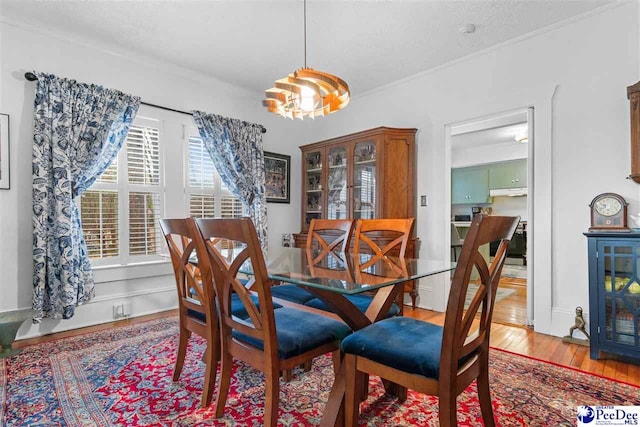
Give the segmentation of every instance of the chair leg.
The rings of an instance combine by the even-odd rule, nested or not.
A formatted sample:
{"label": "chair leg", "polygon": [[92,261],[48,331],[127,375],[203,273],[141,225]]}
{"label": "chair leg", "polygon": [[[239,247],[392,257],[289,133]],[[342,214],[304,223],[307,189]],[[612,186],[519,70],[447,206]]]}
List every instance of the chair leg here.
{"label": "chair leg", "polygon": [[358,372],[356,368],[356,355],[347,354],[342,362],[345,363],[346,372],[345,385],[345,427],[355,427],[358,425],[359,413],[359,406],[362,388],[362,382],[365,375],[361,372]]}
{"label": "chair leg", "polygon": [[279,399],[279,370],[277,366],[273,367],[269,367],[265,373],[265,399],[264,420],[263,425],[266,427],[276,427],[278,419]]}
{"label": "chair leg", "polygon": [[332,352],[332,361],[333,365],[334,375],[337,375],[339,370],[342,358],[343,355],[339,349]]}
{"label": "chair leg", "polygon": [[457,426],[457,416],[456,397],[452,392],[445,396],[439,395],[439,422],[441,427],[453,427]]}
{"label": "chair leg", "polygon": [[230,380],[233,362],[232,356],[223,350],[221,355],[220,368],[221,371],[218,380],[218,393],[216,398],[215,417],[219,418],[224,414],[224,410],[230,386]]}
{"label": "chair leg", "polygon": [[312,359],[305,361],[303,365],[303,368],[305,372],[309,372],[312,368]]}
{"label": "chair leg", "polygon": [[388,379],[382,378],[383,385],[387,394],[394,396],[398,398],[399,402],[403,402],[406,401],[407,395],[407,388]]}
{"label": "chair leg", "polygon": [[217,338],[208,344],[206,353],[204,383],[201,402],[201,407],[204,408],[208,407],[212,399],[213,393],[215,389],[217,366],[219,357],[217,347],[218,347]]}
{"label": "chair leg", "polygon": [[188,342],[191,332],[181,327],[179,334],[179,340],[178,347],[174,369],[173,376],[173,382],[178,381],[180,375],[183,368],[184,361],[188,344]]}
{"label": "chair leg", "polygon": [[488,373],[488,367],[485,365],[481,370],[477,380],[477,386],[479,398],[484,425],[488,427],[494,427],[495,422],[491,400]]}
{"label": "chair leg", "polygon": [[292,369],[287,369],[282,371],[282,377],[285,382],[290,382],[292,378]]}
{"label": "chair leg", "polygon": [[359,400],[360,402],[364,401],[368,398],[369,390],[369,373],[359,372],[359,376],[361,377],[358,381],[359,388],[360,392]]}

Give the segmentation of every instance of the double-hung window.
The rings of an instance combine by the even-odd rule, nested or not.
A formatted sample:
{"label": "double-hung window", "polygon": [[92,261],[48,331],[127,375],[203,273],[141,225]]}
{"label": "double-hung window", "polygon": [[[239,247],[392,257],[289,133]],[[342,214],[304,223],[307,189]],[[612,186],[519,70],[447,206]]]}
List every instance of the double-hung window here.
{"label": "double-hung window", "polygon": [[187,133],[185,158],[187,207],[188,215],[194,217],[238,218],[242,216],[243,211],[241,201],[232,195],[228,188],[224,185],[202,140],[197,134],[196,128],[189,128]]}
{"label": "double-hung window", "polygon": [[158,260],[157,254],[161,251],[161,233],[158,220],[163,216],[163,177],[160,144],[161,134],[159,121],[145,118],[136,118],[116,159],[95,183],[81,197],[81,210],[83,231],[92,265],[122,265],[153,260]]}

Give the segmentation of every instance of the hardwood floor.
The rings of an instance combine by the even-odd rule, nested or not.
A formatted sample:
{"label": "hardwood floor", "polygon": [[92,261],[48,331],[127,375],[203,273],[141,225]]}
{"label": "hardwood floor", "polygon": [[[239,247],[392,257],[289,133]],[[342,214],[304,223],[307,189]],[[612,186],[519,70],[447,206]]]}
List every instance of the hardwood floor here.
{"label": "hardwood floor", "polygon": [[527,279],[502,276],[498,285],[499,289],[510,290],[514,291],[512,294],[501,300],[496,302],[494,309],[493,317],[495,322],[520,326],[526,325],[527,316],[526,307],[526,290]]}
{"label": "hardwood floor", "polygon": [[[532,328],[502,324],[494,322],[492,325],[490,345],[497,348],[532,357],[539,359],[626,382],[640,386],[640,365],[627,363],[614,358],[595,360],[590,359],[588,347],[572,344],[563,343],[562,338],[536,333]],[[438,324],[443,324],[445,314],[422,309],[413,309],[405,306],[404,315]]]}
{"label": "hardwood floor", "polygon": [[[640,386],[640,365],[627,363],[613,359],[590,360],[588,347],[571,344],[563,343],[561,338],[537,333],[530,328],[496,323],[494,322],[491,333],[491,346],[497,348],[555,363],[626,382]],[[53,340],[140,322],[153,319],[177,315],[177,309],[147,316],[112,322],[104,324],[15,342],[13,347],[17,348]],[[405,306],[403,315],[439,324],[444,323],[444,313],[436,312],[419,308],[413,309],[409,306]]]}

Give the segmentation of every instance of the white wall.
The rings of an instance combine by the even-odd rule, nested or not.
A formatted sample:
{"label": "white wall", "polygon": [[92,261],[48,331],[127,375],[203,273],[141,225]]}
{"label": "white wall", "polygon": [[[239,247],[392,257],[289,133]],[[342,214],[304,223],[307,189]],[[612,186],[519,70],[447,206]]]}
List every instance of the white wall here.
{"label": "white wall", "polygon": [[[315,123],[315,135],[320,139],[378,126],[413,127],[420,129],[417,142],[417,193],[429,195],[429,206],[417,208],[417,233],[422,242],[420,257],[447,257],[449,240],[450,154],[445,136],[445,125],[530,106],[535,106],[534,183],[529,185],[536,202],[534,222],[535,253],[530,255],[534,264],[535,329],[542,332],[565,336],[572,323],[576,305],[588,307],[588,281],[586,239],[582,234],[589,226],[588,205],[594,195],[607,191],[617,192],[627,198],[632,213],[640,211],[638,186],[625,178],[629,173],[629,108],[625,88],[639,80],[638,1],[615,4],[562,24],[369,93],[354,97],[350,106],[340,113],[340,121]],[[421,281],[421,305],[443,307],[447,280],[435,279]]]}
{"label": "white wall", "polygon": [[[264,111],[260,102],[263,94],[249,92],[216,80],[146,58],[141,58],[61,34],[2,19],[0,23],[0,111],[10,115],[11,165],[11,190],[0,192],[0,311],[31,307],[32,289],[31,158],[33,108],[35,83],[26,81],[23,76],[25,71],[40,70],[84,82],[100,84],[140,96],[143,101],[187,111],[199,109],[262,124],[269,130],[264,136],[264,150],[292,155],[292,178],[291,204],[268,204],[269,238],[272,245],[280,245],[280,233],[299,231],[300,177],[300,130],[294,122],[282,120]],[[120,279],[96,284],[96,299],[77,310],[74,319],[62,321],[45,320],[39,325],[24,324],[19,333],[19,338],[80,327],[112,320],[111,304],[125,301],[131,304],[135,316],[176,306],[174,281],[167,264],[140,270],[134,268],[118,272]],[[180,135],[169,139],[168,158],[180,162]],[[179,202],[167,201],[167,215],[180,215]],[[98,271],[95,279],[100,280],[114,273]],[[151,268],[154,276],[143,278],[138,276],[148,274]]]}
{"label": "white wall", "polygon": [[[510,160],[527,158],[528,154],[528,144],[516,143],[503,143],[485,146],[460,148],[451,150],[451,167],[456,168],[506,161]],[[452,140],[455,141],[455,136]]]}

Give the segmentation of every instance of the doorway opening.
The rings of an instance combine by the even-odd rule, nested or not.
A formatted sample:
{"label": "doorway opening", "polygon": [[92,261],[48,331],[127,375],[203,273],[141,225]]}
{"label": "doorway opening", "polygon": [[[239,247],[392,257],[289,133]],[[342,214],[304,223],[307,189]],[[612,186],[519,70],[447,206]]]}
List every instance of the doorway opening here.
{"label": "doorway opening", "polygon": [[[512,216],[520,216],[521,221],[510,245],[497,292],[493,316],[494,322],[523,326],[530,326],[533,310],[532,259],[529,255],[532,244],[529,231],[532,227],[532,180],[533,108],[524,108],[510,112],[448,126],[449,130],[451,169],[451,260],[455,261],[473,216],[478,213]],[[487,245],[480,250],[488,260],[495,255],[496,246]]]}

